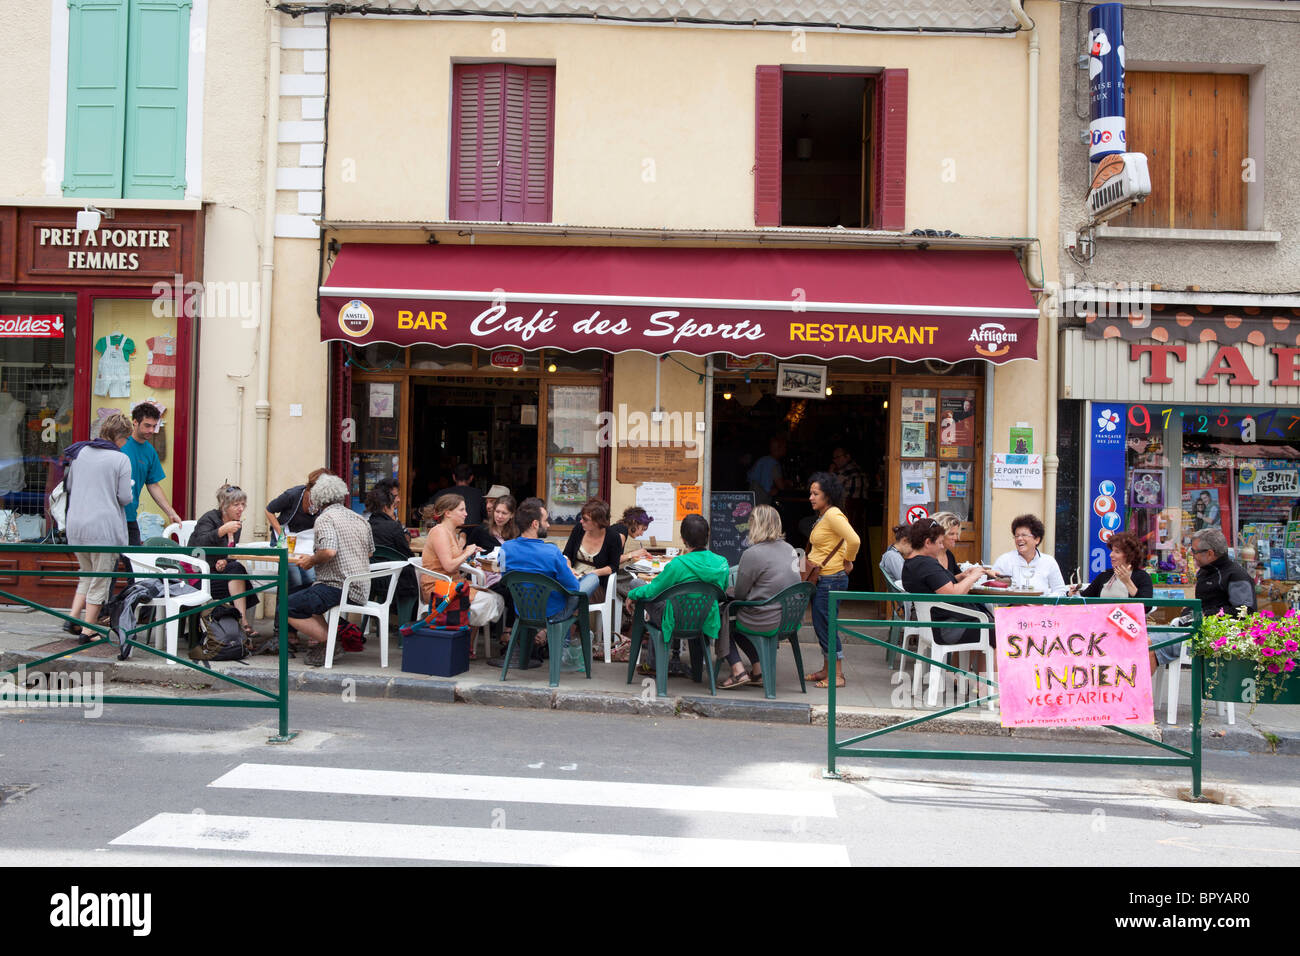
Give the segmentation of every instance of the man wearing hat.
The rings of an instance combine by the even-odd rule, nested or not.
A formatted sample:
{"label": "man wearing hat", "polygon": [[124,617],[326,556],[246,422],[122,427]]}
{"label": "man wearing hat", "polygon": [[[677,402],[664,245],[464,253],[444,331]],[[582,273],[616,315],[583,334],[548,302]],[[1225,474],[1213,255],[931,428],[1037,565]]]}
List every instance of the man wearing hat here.
{"label": "man wearing hat", "polygon": [[503,485],[497,484],[493,484],[484,497],[485,503],[485,515],[491,515],[498,499],[510,495],[510,489]]}

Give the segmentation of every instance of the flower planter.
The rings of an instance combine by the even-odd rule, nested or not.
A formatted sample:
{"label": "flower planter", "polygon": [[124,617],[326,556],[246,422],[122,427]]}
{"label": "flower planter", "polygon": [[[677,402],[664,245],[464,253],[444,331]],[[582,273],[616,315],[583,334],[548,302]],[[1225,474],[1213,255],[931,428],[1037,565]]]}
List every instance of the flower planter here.
{"label": "flower planter", "polygon": [[1257,700],[1253,703],[1268,705],[1300,705],[1300,669],[1287,675],[1281,686],[1281,694],[1274,700],[1272,688],[1257,681],[1254,661],[1234,659],[1202,658],[1204,669],[1202,698],[1211,700],[1238,703],[1252,703],[1242,697],[1251,686],[1256,687]]}

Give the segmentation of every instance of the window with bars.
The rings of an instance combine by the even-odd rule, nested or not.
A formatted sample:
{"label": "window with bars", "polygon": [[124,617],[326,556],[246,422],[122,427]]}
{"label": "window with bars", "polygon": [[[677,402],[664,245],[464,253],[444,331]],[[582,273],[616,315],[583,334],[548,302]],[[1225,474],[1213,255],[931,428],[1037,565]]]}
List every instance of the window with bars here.
{"label": "window with bars", "polygon": [[505,64],[459,64],[453,66],[453,97],[450,217],[457,220],[524,222],[550,222],[552,215],[554,96],[554,67]]}

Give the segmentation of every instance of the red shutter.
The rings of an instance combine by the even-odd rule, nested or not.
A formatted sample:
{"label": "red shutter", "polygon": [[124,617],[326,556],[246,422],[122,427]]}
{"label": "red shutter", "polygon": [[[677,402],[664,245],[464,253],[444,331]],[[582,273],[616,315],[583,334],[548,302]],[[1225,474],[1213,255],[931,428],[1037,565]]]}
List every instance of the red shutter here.
{"label": "red shutter", "polygon": [[500,221],[501,217],[501,139],[502,101],[505,67],[500,64],[454,65],[452,117],[452,149],[450,199],[450,219]]}
{"label": "red shutter", "polygon": [[506,65],[504,76],[503,158],[501,218],[506,221],[529,222],[549,222],[551,218],[551,189],[553,158],[554,69],[550,67],[529,67]]}
{"label": "red shutter", "polygon": [[905,220],[907,112],[907,95],[908,73],[906,69],[885,69],[877,82],[877,127],[879,143],[876,158],[875,227],[888,230],[903,230]]}
{"label": "red shutter", "polygon": [[346,427],[350,436],[355,429],[355,423],[348,429],[347,421],[351,414],[351,369],[346,358],[346,344],[336,342],[331,344],[332,353],[331,386],[331,417],[330,468],[336,474],[350,483],[351,443],[344,441]]}
{"label": "red shutter", "polygon": [[755,225],[760,226],[779,226],[781,222],[782,108],[782,71],[780,66],[757,66],[756,71],[756,126],[754,179],[755,191]]}

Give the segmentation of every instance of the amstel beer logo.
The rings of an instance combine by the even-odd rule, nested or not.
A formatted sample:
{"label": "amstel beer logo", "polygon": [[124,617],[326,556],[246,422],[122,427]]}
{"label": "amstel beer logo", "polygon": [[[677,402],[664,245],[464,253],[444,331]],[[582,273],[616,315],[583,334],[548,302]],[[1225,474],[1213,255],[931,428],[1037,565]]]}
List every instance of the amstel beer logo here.
{"label": "amstel beer logo", "polygon": [[354,299],[345,304],[339,311],[338,321],[341,329],[344,333],[352,337],[361,337],[369,333],[374,324],[374,314],[370,307],[359,299]]}

